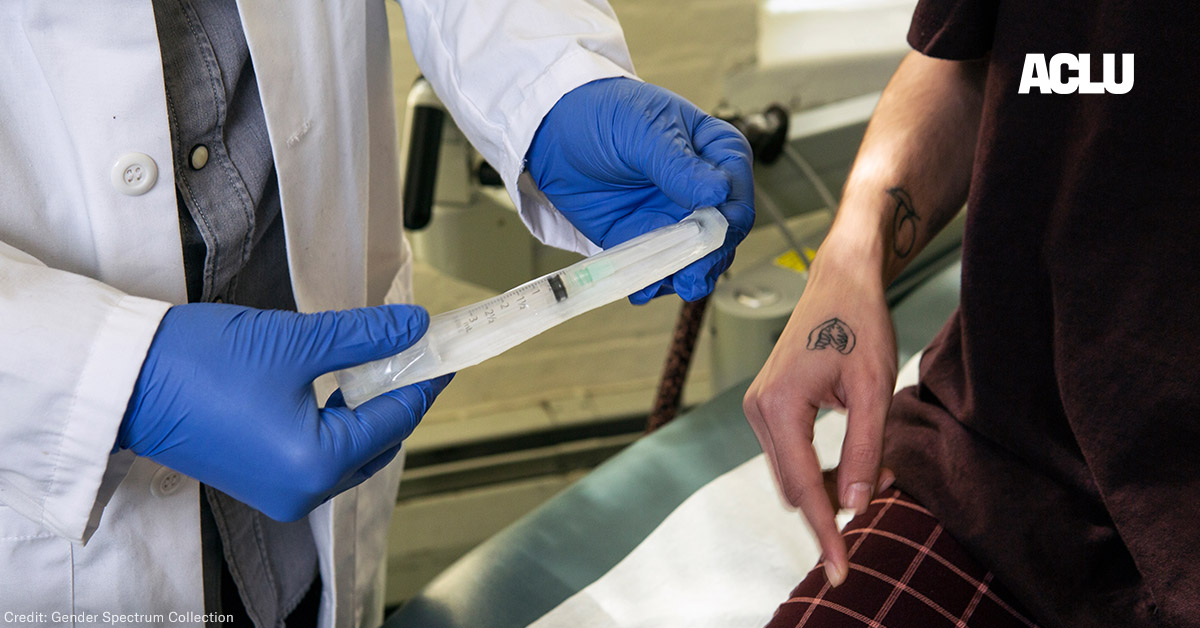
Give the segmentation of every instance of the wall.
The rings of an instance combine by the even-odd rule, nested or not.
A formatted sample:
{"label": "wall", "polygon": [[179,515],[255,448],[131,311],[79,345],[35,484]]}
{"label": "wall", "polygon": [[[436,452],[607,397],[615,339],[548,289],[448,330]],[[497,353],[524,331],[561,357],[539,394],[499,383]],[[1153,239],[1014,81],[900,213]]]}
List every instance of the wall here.
{"label": "wall", "polygon": [[758,39],[758,0],[613,0],[613,6],[622,22],[637,71],[642,78],[677,92],[705,109],[711,110],[719,103],[724,78],[730,71],[753,63]]}
{"label": "wall", "polygon": [[[758,31],[758,0],[610,0],[622,23],[636,69],[642,78],[677,92],[705,109],[712,109],[720,101],[723,79],[732,69],[751,64],[754,58]],[[407,45],[402,12],[396,3],[388,2],[388,15],[392,41],[392,57],[398,105],[404,102],[408,89],[419,72]]]}

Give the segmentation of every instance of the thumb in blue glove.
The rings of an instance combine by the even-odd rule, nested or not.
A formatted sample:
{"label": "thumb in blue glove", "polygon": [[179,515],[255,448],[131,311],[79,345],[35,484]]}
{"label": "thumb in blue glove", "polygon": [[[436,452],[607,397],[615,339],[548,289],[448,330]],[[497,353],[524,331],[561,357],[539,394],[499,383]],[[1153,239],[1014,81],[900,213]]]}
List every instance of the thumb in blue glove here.
{"label": "thumb in blue glove", "polygon": [[311,384],[321,374],[398,353],[424,334],[430,319],[423,308],[399,305],[312,314],[262,310],[222,304],[189,304],[170,308],[161,322],[142,367],[118,434],[117,445],[204,482],[279,520],[297,520],[330,497],[367,479],[390,461],[452,376],[447,376],[392,391],[350,410],[336,392],[323,410],[318,406]]}
{"label": "thumb in blue glove", "polygon": [[696,300],[712,292],[718,275],[730,265],[736,245],[745,237],[754,223],[752,157],[748,143],[732,125],[704,113],[685,99],[662,88],[624,77],[588,82],[563,96],[542,121],[527,155],[527,167],[536,184],[561,213],[592,242],[606,249],[663,225],[674,223],[703,206],[717,206],[730,224],[724,246],[679,272],[629,297],[633,303],[644,303],[656,296],[676,292],[686,300]]}

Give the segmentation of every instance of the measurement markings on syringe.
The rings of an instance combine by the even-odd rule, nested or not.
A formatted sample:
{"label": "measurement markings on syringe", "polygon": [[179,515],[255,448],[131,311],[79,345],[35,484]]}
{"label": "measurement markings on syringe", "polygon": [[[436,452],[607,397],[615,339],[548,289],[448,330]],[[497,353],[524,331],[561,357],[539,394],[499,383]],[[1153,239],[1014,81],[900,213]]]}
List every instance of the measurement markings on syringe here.
{"label": "measurement markings on syringe", "polygon": [[463,312],[456,321],[456,326],[459,332],[466,334],[481,325],[490,325],[505,317],[536,306],[550,305],[568,298],[566,288],[560,276],[555,275],[548,278],[518,288],[479,304]]}
{"label": "measurement markings on syringe", "polygon": [[682,221],[634,238],[562,269],[480,302],[438,314],[430,319],[428,332],[420,343],[387,358],[339,371],[337,378],[350,408],[384,392],[466,368],[504,351],[560,323],[648,286],[712,252],[726,239],[727,222],[715,208],[704,208]]}

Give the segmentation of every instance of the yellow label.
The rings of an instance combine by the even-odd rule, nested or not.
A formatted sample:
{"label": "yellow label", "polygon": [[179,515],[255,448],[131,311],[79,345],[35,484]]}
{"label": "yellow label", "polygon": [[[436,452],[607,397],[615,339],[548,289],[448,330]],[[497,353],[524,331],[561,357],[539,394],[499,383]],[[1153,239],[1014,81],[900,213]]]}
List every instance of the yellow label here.
{"label": "yellow label", "polygon": [[803,273],[807,271],[808,265],[814,259],[816,252],[809,248],[805,247],[803,260],[800,255],[795,249],[791,249],[774,259],[774,264],[782,268],[788,269],[798,273]]}

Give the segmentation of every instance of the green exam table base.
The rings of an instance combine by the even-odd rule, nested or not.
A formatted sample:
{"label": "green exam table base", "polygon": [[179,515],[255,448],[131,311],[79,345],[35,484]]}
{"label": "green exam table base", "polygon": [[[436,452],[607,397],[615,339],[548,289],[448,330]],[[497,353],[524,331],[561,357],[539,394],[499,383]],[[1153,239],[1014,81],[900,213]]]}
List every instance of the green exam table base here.
{"label": "green exam table base", "polygon": [[[560,494],[464,556],[386,622],[388,628],[551,626],[761,626],[820,555],[799,514],[786,510],[773,490],[758,444],[742,413],[741,403],[748,381],[723,393],[627,448]],[[920,352],[958,304],[960,267],[955,259],[945,258],[893,308],[901,364]],[[845,417],[826,412],[817,423],[817,448],[826,469],[836,464]],[[915,382],[915,359],[901,373],[901,381]]]}

